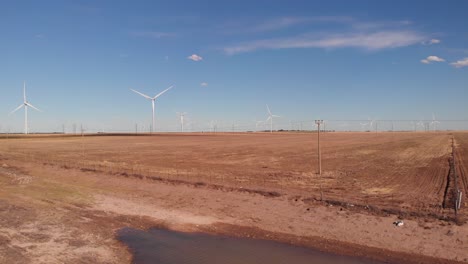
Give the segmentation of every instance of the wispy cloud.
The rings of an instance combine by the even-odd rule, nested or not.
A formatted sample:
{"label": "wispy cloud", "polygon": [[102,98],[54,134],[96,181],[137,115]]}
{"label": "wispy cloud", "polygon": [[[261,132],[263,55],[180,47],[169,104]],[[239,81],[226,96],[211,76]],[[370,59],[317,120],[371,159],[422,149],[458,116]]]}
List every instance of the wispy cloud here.
{"label": "wispy cloud", "polygon": [[140,31],[136,32],[131,32],[131,35],[139,37],[155,38],[158,39],[169,37],[174,37],[177,35],[174,33],[169,32],[151,31]]}
{"label": "wispy cloud", "polygon": [[262,32],[279,30],[302,24],[324,22],[345,23],[352,22],[353,18],[349,17],[335,16],[327,16],[305,17],[296,17],[290,16],[292,17],[283,17],[271,19],[246,27],[248,31],[255,32]]}
{"label": "wispy cloud", "polygon": [[207,82],[203,82],[199,84],[201,85],[200,86],[204,87],[208,86],[208,83]]}
{"label": "wispy cloud", "polygon": [[371,22],[351,21],[351,23],[350,23],[353,28],[359,30],[364,30],[369,31],[367,30],[386,29],[390,29],[398,27],[404,27],[408,26],[412,24],[412,22],[408,20],[401,20],[399,21],[375,21]]}
{"label": "wispy cloud", "polygon": [[425,59],[421,60],[421,63],[428,64],[430,64],[432,62],[442,62],[446,61],[444,59],[437,56],[429,56]]}
{"label": "wispy cloud", "polygon": [[423,45],[429,45],[438,44],[442,41],[438,39],[430,39],[432,40],[427,40],[422,42]]}
{"label": "wispy cloud", "polygon": [[192,54],[192,55],[187,57],[187,59],[189,59],[195,61],[200,61],[204,59],[200,56],[196,54]]}
{"label": "wispy cloud", "polygon": [[426,38],[424,35],[413,31],[398,30],[392,31],[365,32],[349,33],[308,34],[291,37],[268,39],[246,42],[230,46],[224,48],[224,53],[231,55],[265,49],[273,50],[278,49],[305,48],[327,48],[325,49],[353,47],[354,48],[360,48],[368,50],[378,50],[408,46],[419,43]]}
{"label": "wispy cloud", "polygon": [[320,23],[337,24],[342,24],[351,23],[355,20],[351,17],[343,16],[282,16],[284,17],[279,17],[263,19],[262,20],[245,18],[241,20],[230,21],[226,23],[220,24],[217,28],[224,34],[233,35],[231,34],[254,33],[265,33],[287,29],[294,27]]}
{"label": "wispy cloud", "polygon": [[451,65],[457,68],[466,67],[468,66],[468,57],[465,58],[461,60],[459,60],[455,62],[451,63]]}

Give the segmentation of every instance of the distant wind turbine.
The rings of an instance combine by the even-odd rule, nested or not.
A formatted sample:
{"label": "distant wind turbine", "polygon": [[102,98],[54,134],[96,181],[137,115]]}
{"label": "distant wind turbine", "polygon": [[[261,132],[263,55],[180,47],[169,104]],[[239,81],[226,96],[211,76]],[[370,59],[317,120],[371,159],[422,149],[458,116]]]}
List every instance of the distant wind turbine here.
{"label": "distant wind turbine", "polygon": [[187,113],[185,112],[179,112],[177,113],[179,116],[181,127],[181,132],[184,132],[184,118]]}
{"label": "distant wind turbine", "polygon": [[218,127],[217,121],[213,120],[209,123],[210,127],[210,128],[213,133],[217,131],[217,125]]}
{"label": "distant wind turbine", "polygon": [[28,107],[30,107],[37,111],[42,112],[42,111],[35,107],[27,101],[26,92],[26,85],[24,81],[23,94],[23,99],[24,99],[22,104],[10,113],[10,115],[14,113],[23,107],[24,107],[25,111],[25,121],[24,134],[28,134],[29,133],[28,120]]}
{"label": "distant wind turbine", "polygon": [[277,117],[279,118],[280,116],[275,115],[274,116],[270,110],[269,106],[267,104],[266,107],[267,105],[267,110],[269,115],[266,121],[265,122],[271,121],[270,122],[270,133],[272,133],[273,129],[273,118]]}
{"label": "distant wind turbine", "polygon": [[147,99],[151,100],[152,104],[152,126],[151,130],[153,131],[155,128],[155,102],[157,98],[166,92],[174,87],[175,86],[170,86],[170,87],[166,89],[158,94],[156,96],[152,97],[149,96],[139,92],[133,89],[129,89],[136,93],[146,98]]}
{"label": "distant wind turbine", "polygon": [[440,122],[436,120],[435,114],[433,112],[432,116],[432,120],[430,124],[431,125],[433,126],[433,130],[436,131],[437,129],[437,124],[440,124]]}
{"label": "distant wind turbine", "polygon": [[424,129],[425,128],[425,124],[422,120],[422,118],[420,121],[416,123],[416,127],[421,127],[421,129]]}
{"label": "distant wind turbine", "polygon": [[258,133],[258,127],[261,125],[263,125],[264,121],[259,121],[255,119],[255,128]]}

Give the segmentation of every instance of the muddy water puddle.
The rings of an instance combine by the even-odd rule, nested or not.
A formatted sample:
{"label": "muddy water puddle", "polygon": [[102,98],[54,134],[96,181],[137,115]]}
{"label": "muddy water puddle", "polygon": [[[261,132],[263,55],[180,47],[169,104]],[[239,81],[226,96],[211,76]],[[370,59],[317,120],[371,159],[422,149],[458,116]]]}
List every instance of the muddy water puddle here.
{"label": "muddy water puddle", "polygon": [[151,229],[147,231],[129,228],[124,228],[118,231],[117,238],[129,247],[133,255],[134,264],[217,264],[221,263],[226,264],[255,264],[259,263],[280,264],[360,264],[373,264],[378,262],[357,258],[324,253],[316,250],[270,241],[227,237],[210,235],[197,233],[185,233],[172,231],[161,229]]}

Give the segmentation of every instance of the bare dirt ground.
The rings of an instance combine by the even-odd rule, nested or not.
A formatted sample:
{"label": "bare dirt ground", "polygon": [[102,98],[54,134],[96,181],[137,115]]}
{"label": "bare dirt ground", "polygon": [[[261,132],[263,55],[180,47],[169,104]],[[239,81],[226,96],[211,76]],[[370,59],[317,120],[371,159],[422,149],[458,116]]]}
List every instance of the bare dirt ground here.
{"label": "bare dirt ground", "polygon": [[[315,175],[316,144],[314,134],[255,134],[161,135],[130,137],[87,137],[0,139],[0,262],[17,263],[49,263],[58,262],[79,263],[128,263],[132,258],[114,238],[114,231],[125,226],[144,228],[158,225],[177,230],[206,232],[277,240],[343,254],[362,255],[395,263],[443,263],[468,262],[468,225],[450,221],[454,211],[442,208],[451,152],[451,135],[447,133],[326,133],[323,137],[323,178]],[[468,146],[468,133],[456,133],[458,171],[465,171]],[[404,218],[405,226],[398,228],[391,224],[399,217]],[[320,189],[328,202],[320,201]]]}

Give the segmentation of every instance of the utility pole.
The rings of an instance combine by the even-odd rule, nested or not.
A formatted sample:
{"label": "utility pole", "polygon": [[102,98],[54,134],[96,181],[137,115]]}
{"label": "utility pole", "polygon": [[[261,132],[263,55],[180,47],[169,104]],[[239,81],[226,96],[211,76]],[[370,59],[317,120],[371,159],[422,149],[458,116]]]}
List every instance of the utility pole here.
{"label": "utility pole", "polygon": [[322,123],[323,125],[323,120],[315,120],[315,124],[317,125],[318,131],[317,135],[318,145],[318,174],[320,175],[322,174],[321,163],[321,157],[320,140],[320,132],[321,128],[320,127]]}
{"label": "utility pole", "polygon": [[318,131],[317,129],[318,155],[318,173],[320,177],[320,191],[321,201],[323,200],[322,181],[322,177],[321,158],[320,139],[320,132],[321,128],[320,127],[322,123],[323,125],[323,120],[315,120],[315,125],[316,123]]}

